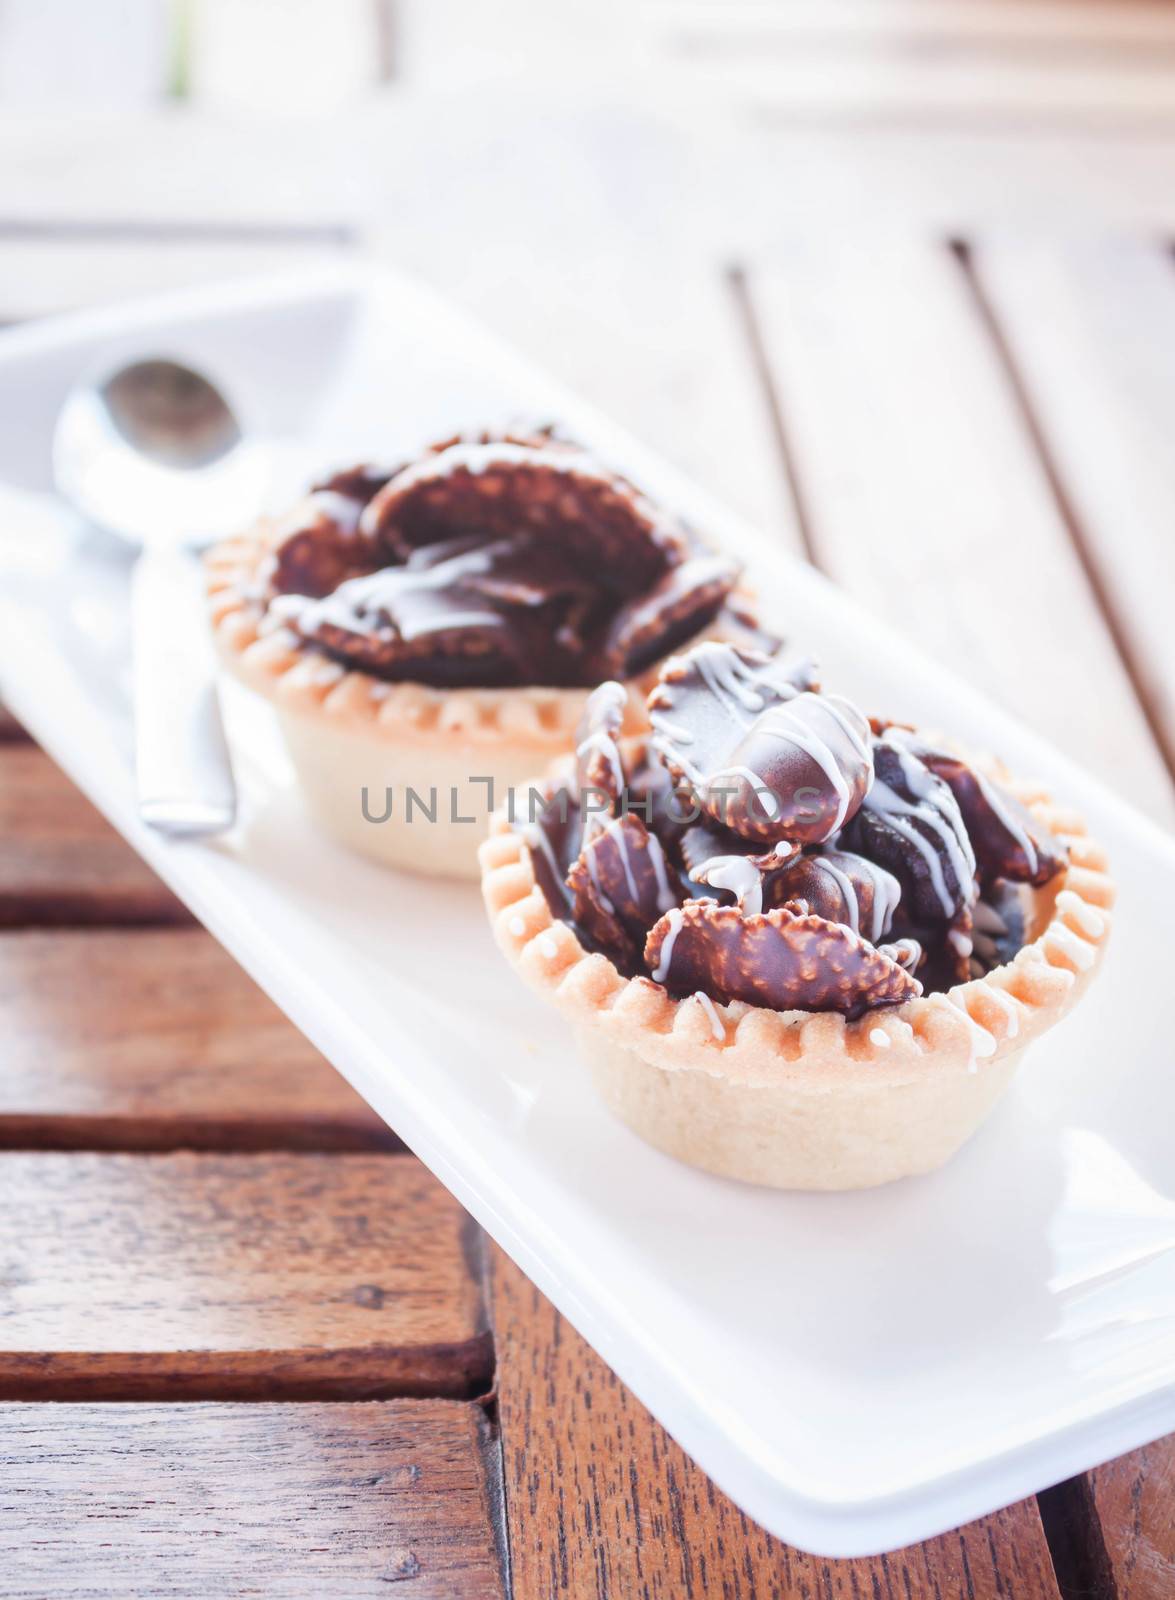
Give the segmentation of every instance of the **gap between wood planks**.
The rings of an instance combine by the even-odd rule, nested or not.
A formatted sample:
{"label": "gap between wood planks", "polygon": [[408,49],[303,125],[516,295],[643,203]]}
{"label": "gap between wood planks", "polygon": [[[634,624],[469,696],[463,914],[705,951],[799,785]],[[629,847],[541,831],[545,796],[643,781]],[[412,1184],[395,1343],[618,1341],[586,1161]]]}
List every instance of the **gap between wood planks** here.
{"label": "gap between wood planks", "polygon": [[1059,514],[1065,526],[1076,557],[1091,588],[1154,741],[1172,775],[1175,779],[1175,750],[1148,690],[1146,677],[1130,645],[1127,623],[1113,600],[1079,514],[1034,409],[1012,345],[1003,328],[997,312],[974,267],[970,246],[964,240],[952,240],[949,246],[962,271],[978,315],[994,347],[1021,420],[1046,477]]}
{"label": "gap between wood planks", "polygon": [[[1151,740],[1168,774],[1175,780],[1175,747],[1149,689],[1147,677],[1131,645],[1127,623],[1102,572],[1092,543],[1036,412],[1009,338],[972,262],[970,245],[958,239],[941,241],[944,253],[955,265],[984,340],[988,344],[1006,386],[1012,410],[1045,481],[1049,495],[1077,565],[1084,578]],[[727,269],[727,279],[746,337],[750,364],[761,388],[774,432],[784,482],[790,495],[805,554],[814,566],[827,571],[817,526],[785,396],[764,328],[754,289],[744,266],[736,263]]]}

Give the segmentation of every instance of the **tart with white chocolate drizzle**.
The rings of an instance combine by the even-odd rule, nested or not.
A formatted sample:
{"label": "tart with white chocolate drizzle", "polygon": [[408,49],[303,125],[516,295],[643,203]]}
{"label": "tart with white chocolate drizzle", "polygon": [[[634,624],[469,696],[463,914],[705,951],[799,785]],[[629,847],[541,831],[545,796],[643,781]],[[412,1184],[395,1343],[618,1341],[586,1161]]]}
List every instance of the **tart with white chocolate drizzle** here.
{"label": "tart with white chocolate drizzle", "polygon": [[[615,693],[601,689],[579,736],[580,764],[606,749],[607,816],[554,823],[546,811],[522,832],[501,820],[483,851],[483,887],[499,940],[515,964],[573,1014],[581,1044],[607,1102],[644,1137],[684,1159],[725,1174],[785,1187],[852,1188],[939,1166],[975,1128],[1008,1080],[1024,1048],[1072,1005],[1095,971],[1107,936],[1112,890],[1099,849],[1042,797],[907,728],[867,720],[851,702],[823,693],[812,665],[710,642],[665,662],[649,698],[651,736],[633,741],[603,738]],[[551,778],[546,791],[575,804],[570,786]]]}
{"label": "tart with white chocolate drizzle", "polygon": [[[345,843],[395,865],[449,875],[476,875],[476,848],[497,798],[564,749],[593,687],[612,679],[612,721],[583,753],[605,795],[617,774],[606,769],[616,731],[642,728],[648,674],[669,651],[705,636],[763,638],[737,591],[738,563],[708,549],[683,521],[552,428],[519,428],[442,441],[392,468],[359,465],[325,478],[278,522],[217,546],[208,559],[216,640],[230,669],[273,702],[311,810]],[[430,826],[409,827],[408,790],[424,797]]]}

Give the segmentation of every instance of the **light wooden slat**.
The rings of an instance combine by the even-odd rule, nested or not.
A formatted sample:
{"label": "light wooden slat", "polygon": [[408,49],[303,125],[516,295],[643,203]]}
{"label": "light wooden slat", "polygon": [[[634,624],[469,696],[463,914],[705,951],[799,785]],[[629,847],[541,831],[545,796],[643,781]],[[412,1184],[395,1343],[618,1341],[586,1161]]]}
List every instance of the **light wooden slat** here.
{"label": "light wooden slat", "polygon": [[1090,1494],[1115,1589],[1115,1600],[1169,1600],[1175,1592],[1175,1437],[1169,1437],[1089,1473]]}
{"label": "light wooden slat", "polygon": [[1004,334],[1049,452],[1062,477],[1093,566],[1171,766],[1175,771],[1175,634],[1170,602],[1175,589],[1175,463],[1168,439],[1175,411],[1175,266],[1168,251],[1143,242],[1047,243],[987,238],[978,243],[973,256],[976,271]]}
{"label": "light wooden slat", "polygon": [[498,1348],[498,1391],[514,1600],[589,1600],[622,1595],[636,1600],[771,1596],[775,1600],[857,1600],[866,1595],[924,1600],[966,1595],[971,1600],[1011,1596],[1056,1600],[1058,1592],[1035,1503],[1024,1502],[951,1534],[875,1560],[830,1561],[806,1555],[775,1540],[745,1517],[716,1489],[504,1255],[495,1251],[492,1264],[492,1311]]}
{"label": "light wooden slat", "polygon": [[343,248],[292,239],[204,238],[184,232],[171,239],[129,229],[121,236],[80,232],[55,233],[51,228],[45,235],[3,238],[3,267],[0,271],[0,319],[9,322],[238,278],[313,269],[346,255]]}
{"label": "light wooden slat", "polygon": [[364,188],[356,179],[354,136],[346,121],[288,118],[251,120],[194,113],[178,106],[85,120],[18,113],[0,118],[0,226],[16,221],[55,222],[72,229],[98,220],[148,222],[153,229],[179,224],[189,231],[197,224],[233,225],[260,241],[266,233],[296,231],[302,243],[329,243],[345,232],[361,208]]}
{"label": "light wooden slat", "polygon": [[0,935],[0,1012],[4,1026],[4,1067],[0,1077],[0,1146],[141,1150],[177,1148],[333,1150],[396,1147],[394,1135],[212,939],[200,929],[22,932]]}
{"label": "light wooden slat", "polygon": [[964,47],[1000,42],[1014,45],[1040,45],[1052,51],[1077,42],[1112,51],[1116,46],[1175,47],[1175,15],[1164,0],[1034,0],[1028,5],[1009,0],[822,0],[661,0],[638,0],[638,10],[649,27],[658,29],[667,43],[675,39],[706,41],[732,49],[745,40],[788,42],[820,38],[863,49],[897,39],[916,44]]}
{"label": "light wooden slat", "polygon": [[0,1409],[0,1567],[6,1600],[137,1600],[163,1595],[250,1595],[315,1600],[327,1595],[373,1600],[403,1593],[415,1600],[503,1600],[505,1592],[488,1506],[493,1490],[493,1441],[480,1408],[467,1402],[397,1401],[376,1404],[2,1405]]}
{"label": "light wooden slat", "polygon": [[[482,238],[476,253],[455,247],[449,230],[404,228],[404,213],[424,215],[429,207],[421,177],[396,173],[382,214],[396,221],[371,233],[372,249],[450,297],[553,376],[572,388],[739,511],[774,531],[784,549],[800,548],[790,504],[773,470],[770,433],[734,305],[714,264],[679,252],[651,257],[626,245],[623,219],[592,206],[586,219],[573,206],[569,215],[551,223],[540,246],[526,235],[524,219],[508,212],[534,205],[526,186],[502,200],[505,224]],[[626,183],[622,147],[601,152],[617,183]],[[474,183],[465,175],[465,196],[472,208]],[[633,184],[639,189],[647,179],[640,161]]]}
{"label": "light wooden slat", "polygon": [[817,557],[829,573],[932,655],[962,672],[1162,821],[1175,817],[1172,785],[1063,520],[999,359],[959,264],[944,247],[881,242],[861,251],[798,246],[785,259],[751,276],[750,292],[774,381]]}
{"label": "light wooden slat", "polygon": [[928,139],[942,125],[991,129],[1011,126],[1028,135],[1035,129],[1069,127],[1111,134],[1123,128],[1169,132],[1175,125],[1175,60],[1141,50],[1117,55],[1093,50],[1068,57],[1064,51],[1034,53],[951,51],[925,53],[897,49],[833,52],[817,49],[748,50],[746,55],[698,62],[686,55],[668,76],[672,87],[705,105],[723,103],[760,118],[822,125],[844,122],[867,126],[886,121],[918,126]]}
{"label": "light wooden slat", "polygon": [[154,924],[191,922],[187,911],[47,756],[31,743],[0,743],[0,927],[86,923]]}
{"label": "light wooden slat", "polygon": [[160,1156],[0,1154],[0,1398],[58,1399],[382,1397],[401,1394],[469,1395],[488,1387],[493,1358],[468,1248],[470,1223],[457,1203],[409,1156],[175,1154]]}

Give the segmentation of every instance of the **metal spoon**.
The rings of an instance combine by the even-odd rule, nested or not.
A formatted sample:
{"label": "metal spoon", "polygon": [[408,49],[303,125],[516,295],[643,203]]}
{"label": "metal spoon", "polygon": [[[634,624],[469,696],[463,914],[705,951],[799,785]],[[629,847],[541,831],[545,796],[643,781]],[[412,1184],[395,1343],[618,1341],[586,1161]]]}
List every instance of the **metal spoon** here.
{"label": "metal spoon", "polygon": [[215,688],[215,667],[194,549],[247,525],[261,507],[270,468],[265,450],[246,439],[225,397],[206,376],[174,360],[145,358],[73,389],[58,419],[52,448],[57,489],[89,519],[141,550],[131,581],[138,808],[143,821],[167,835],[189,836],[219,833],[232,825],[236,810],[236,791]]}

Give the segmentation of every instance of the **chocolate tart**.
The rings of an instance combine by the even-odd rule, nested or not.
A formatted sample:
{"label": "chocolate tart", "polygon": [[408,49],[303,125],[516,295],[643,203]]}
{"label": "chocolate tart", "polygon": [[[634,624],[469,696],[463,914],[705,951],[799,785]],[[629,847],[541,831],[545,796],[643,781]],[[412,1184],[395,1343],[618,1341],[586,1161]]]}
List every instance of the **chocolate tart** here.
{"label": "chocolate tart", "polygon": [[[650,698],[653,735],[616,744],[621,772],[610,809],[585,818],[573,802],[585,773],[564,759],[545,778],[548,809],[522,824],[498,815],[481,852],[484,897],[498,943],[522,978],[546,992],[569,1018],[599,1091],[612,1111],[656,1148],[713,1173],[780,1188],[837,1190],[871,1186],[940,1168],[974,1132],[1005,1089],[1029,1045],[1070,1011],[1095,976],[1109,935],[1114,891],[1105,856],[1078,818],[1039,788],[911,730],[864,719],[849,702],[821,694],[809,663],[789,663],[706,644],[665,664]],[[719,818],[713,779],[736,776]],[[601,732],[599,712],[580,732],[580,745]]]}
{"label": "chocolate tart", "polygon": [[697,636],[761,638],[737,589],[738,566],[704,548],[690,529],[551,428],[515,430],[443,441],[395,467],[355,466],[320,482],[287,516],[217,545],[206,558],[211,612],[220,657],[236,676],[272,701],[308,804],[316,818],[346,845],[385,862],[427,873],[476,877],[477,849],[492,810],[568,745],[594,684],[611,677],[625,685],[624,728],[645,726],[643,687],[658,659]]}

